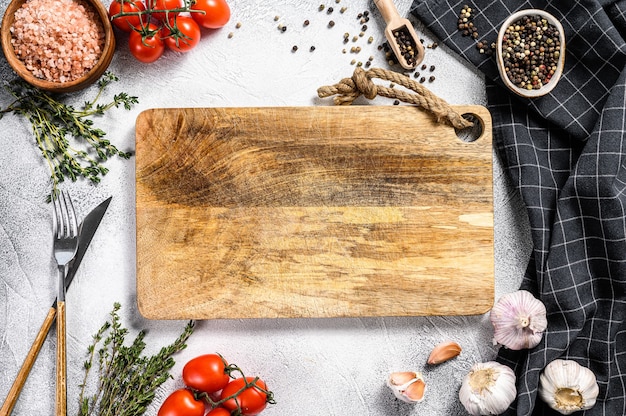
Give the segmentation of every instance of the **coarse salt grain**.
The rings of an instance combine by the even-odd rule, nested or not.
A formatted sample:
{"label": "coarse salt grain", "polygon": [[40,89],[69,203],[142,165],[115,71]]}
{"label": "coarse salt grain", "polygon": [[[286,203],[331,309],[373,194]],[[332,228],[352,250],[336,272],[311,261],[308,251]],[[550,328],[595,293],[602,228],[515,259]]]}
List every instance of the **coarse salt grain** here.
{"label": "coarse salt grain", "polygon": [[105,36],[103,27],[95,10],[81,0],[28,0],[14,13],[15,19],[10,29],[12,36],[11,43],[17,56],[35,77],[53,82],[68,82],[78,79],[95,66],[103,51]]}

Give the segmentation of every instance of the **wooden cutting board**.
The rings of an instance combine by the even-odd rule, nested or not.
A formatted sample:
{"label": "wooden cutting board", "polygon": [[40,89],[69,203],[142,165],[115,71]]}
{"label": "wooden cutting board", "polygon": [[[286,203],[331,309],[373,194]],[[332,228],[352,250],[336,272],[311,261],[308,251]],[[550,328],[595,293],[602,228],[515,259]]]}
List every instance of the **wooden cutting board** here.
{"label": "wooden cutting board", "polygon": [[136,125],[137,296],[140,312],[149,319],[170,319],[463,315],[484,313],[492,307],[494,292],[492,167],[491,117],[486,109],[479,106],[454,106],[457,112],[474,114],[483,133],[473,142],[461,141],[452,127],[437,123],[427,112],[411,106],[373,106],[151,109],[139,115]]}

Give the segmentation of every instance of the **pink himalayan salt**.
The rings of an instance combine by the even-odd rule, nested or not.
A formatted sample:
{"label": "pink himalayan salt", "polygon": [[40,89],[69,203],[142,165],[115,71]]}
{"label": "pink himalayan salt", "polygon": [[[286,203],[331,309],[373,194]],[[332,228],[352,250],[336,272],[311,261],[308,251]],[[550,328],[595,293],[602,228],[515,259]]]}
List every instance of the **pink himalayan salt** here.
{"label": "pink himalayan salt", "polygon": [[96,64],[102,53],[105,40],[104,29],[95,10],[88,4],[81,0],[28,0],[14,13],[15,19],[10,29],[12,34],[11,43],[17,56],[35,77],[54,82],[68,82],[79,78],[87,73]]}

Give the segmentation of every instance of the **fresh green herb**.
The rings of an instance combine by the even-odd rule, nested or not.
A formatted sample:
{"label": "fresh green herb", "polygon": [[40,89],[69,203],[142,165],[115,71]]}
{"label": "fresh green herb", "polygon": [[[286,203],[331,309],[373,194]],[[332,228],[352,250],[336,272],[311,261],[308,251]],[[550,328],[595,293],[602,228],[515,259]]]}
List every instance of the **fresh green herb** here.
{"label": "fresh green herb", "polygon": [[[84,365],[85,373],[79,398],[79,416],[135,416],[142,415],[155,396],[156,389],[171,377],[169,370],[174,366],[175,362],[172,356],[186,347],[186,342],[192,333],[194,326],[193,320],[189,322],[180,336],[170,345],[162,348],[158,354],[148,357],[141,355],[146,345],[144,341],[145,332],[141,331],[129,347],[124,344],[129,331],[121,325],[119,314],[120,304],[115,302],[111,316],[111,320],[106,322],[93,337],[93,342],[88,348],[88,357]],[[87,393],[88,381],[96,358],[98,369],[98,379],[96,392],[88,398]]]}
{"label": "fresh green herb", "polygon": [[[119,78],[107,71],[97,83],[98,91],[94,99],[85,103],[80,110],[60,101],[54,96],[42,91],[20,79],[9,82],[6,87],[10,94],[14,97],[14,101],[5,108],[0,110],[0,118],[7,113],[21,114],[30,121],[35,139],[42,154],[51,171],[52,191],[48,197],[50,201],[58,192],[58,184],[68,178],[75,182],[78,177],[83,177],[97,184],[109,170],[101,164],[116,155],[127,160],[133,153],[120,151],[105,137],[106,133],[101,129],[94,127],[93,116],[103,115],[109,109],[122,106],[129,111],[133,104],[139,103],[137,97],[122,93],[115,95],[112,101],[100,105],[98,101],[107,86]],[[69,138],[73,138],[77,142],[83,142],[83,146],[77,147],[70,143]]]}

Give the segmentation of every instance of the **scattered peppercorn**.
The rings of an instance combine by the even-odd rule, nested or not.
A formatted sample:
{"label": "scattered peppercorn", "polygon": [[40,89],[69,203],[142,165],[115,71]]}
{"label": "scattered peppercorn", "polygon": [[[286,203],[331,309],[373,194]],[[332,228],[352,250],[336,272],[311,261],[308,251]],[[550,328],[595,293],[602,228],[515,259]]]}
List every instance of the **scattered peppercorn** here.
{"label": "scattered peppercorn", "polygon": [[238,29],[241,28],[242,25],[241,22],[237,22],[235,27]]}
{"label": "scattered peppercorn", "polygon": [[435,76],[430,76],[429,78],[429,82],[431,82],[435,81],[436,77],[435,79]]}
{"label": "scattered peppercorn", "polygon": [[335,26],[335,22],[332,20],[330,21],[329,21],[328,25],[329,27],[333,27]]}
{"label": "scattered peppercorn", "polygon": [[458,30],[461,31],[463,36],[470,36],[475,39],[477,39],[479,35],[477,30],[472,20],[473,18],[472,9],[469,5],[464,5],[459,14],[457,23]]}
{"label": "scattered peppercorn", "polygon": [[393,105],[399,105],[400,103],[400,101],[398,100],[394,100]]}
{"label": "scattered peppercorn", "polygon": [[311,52],[315,51],[316,47],[315,46],[311,46],[310,49]]}
{"label": "scattered peppercorn", "polygon": [[421,77],[419,81],[420,83],[424,83],[425,81],[425,77]]}
{"label": "scattered peppercorn", "polygon": [[308,26],[310,23],[308,19],[304,21],[303,24],[304,26]]}
{"label": "scattered peppercorn", "polygon": [[296,45],[295,44],[292,48],[292,51],[295,52],[298,50],[298,46]]}
{"label": "scattered peppercorn", "polygon": [[327,14],[329,14],[333,13],[334,10],[333,7],[329,7],[327,10]]}
{"label": "scattered peppercorn", "polygon": [[429,69],[431,71],[429,72],[433,72],[436,68],[435,65],[431,65]]}

